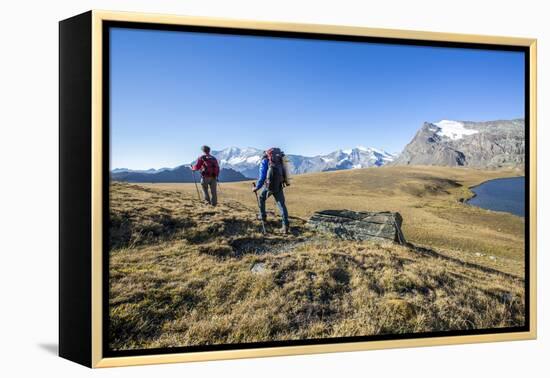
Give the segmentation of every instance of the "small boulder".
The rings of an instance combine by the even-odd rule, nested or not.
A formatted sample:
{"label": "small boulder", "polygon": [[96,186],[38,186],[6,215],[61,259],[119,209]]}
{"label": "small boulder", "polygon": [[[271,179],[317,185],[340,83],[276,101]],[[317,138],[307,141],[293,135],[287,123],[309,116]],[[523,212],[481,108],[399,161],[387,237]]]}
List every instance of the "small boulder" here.
{"label": "small boulder", "polygon": [[307,222],[308,227],[326,233],[332,234],[342,239],[362,241],[365,240],[386,241],[390,241],[402,244],[406,243],[404,236],[401,230],[402,218],[400,214],[396,212],[358,212],[347,210],[323,210],[314,213]]}
{"label": "small boulder", "polygon": [[257,274],[261,274],[266,272],[266,270],[265,263],[259,262],[260,263],[255,263],[250,270],[251,270],[252,273]]}

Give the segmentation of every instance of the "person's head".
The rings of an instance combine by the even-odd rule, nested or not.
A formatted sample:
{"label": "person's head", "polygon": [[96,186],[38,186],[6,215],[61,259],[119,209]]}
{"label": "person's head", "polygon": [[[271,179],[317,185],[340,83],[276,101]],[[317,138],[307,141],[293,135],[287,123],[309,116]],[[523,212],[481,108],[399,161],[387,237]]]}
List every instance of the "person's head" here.
{"label": "person's head", "polygon": [[209,154],[210,152],[210,147],[206,145],[203,145],[201,148],[202,152],[206,153],[204,154]]}

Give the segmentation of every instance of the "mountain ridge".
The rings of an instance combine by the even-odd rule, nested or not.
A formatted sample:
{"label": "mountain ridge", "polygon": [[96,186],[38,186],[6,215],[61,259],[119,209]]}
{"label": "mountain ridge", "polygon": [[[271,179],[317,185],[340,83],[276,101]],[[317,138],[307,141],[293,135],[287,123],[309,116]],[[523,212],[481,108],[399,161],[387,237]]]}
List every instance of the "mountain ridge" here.
{"label": "mountain ridge", "polygon": [[[350,149],[340,149],[324,155],[318,155],[310,157],[296,154],[288,154],[289,169],[291,174],[297,174],[318,172],[336,170],[360,168],[365,168],[373,166],[381,166],[395,159],[396,154],[389,153],[383,150],[371,147],[358,146]],[[241,148],[236,146],[232,146],[221,150],[213,150],[211,154],[218,159],[221,170],[226,169],[238,172],[246,178],[257,178],[259,171],[258,167],[264,152],[264,150],[252,147]],[[133,170],[125,168],[116,168],[110,172],[117,177],[122,177],[131,173],[141,174],[145,175],[152,174],[157,174],[170,171],[187,165],[183,165],[172,169],[168,168],[141,170]],[[147,180],[147,175],[142,178]]]}
{"label": "mountain ridge", "polygon": [[[413,138],[399,154],[390,153],[378,148],[359,146],[347,149],[339,149],[330,153],[311,156],[287,154],[288,167],[291,174],[297,174],[374,167],[386,165],[425,165],[448,166],[467,166],[479,168],[523,167],[525,163],[525,121],[521,118],[479,122],[450,120],[446,119],[436,122],[424,122]],[[213,150],[212,154],[219,160],[221,171],[220,176],[229,181],[238,181],[257,178],[259,166],[264,150],[253,147],[243,147],[232,146],[221,150]],[[145,182],[156,182],[161,179],[172,180],[167,182],[191,182],[192,177],[187,164],[172,168],[167,168],[140,170],[117,168],[111,171],[112,178],[126,181],[130,179]],[[186,178],[176,177],[178,172],[184,174]],[[189,172],[183,172],[183,168],[188,168]]]}
{"label": "mountain ridge", "polygon": [[401,154],[390,164],[395,165],[429,165],[452,166],[466,166],[480,168],[493,168],[514,166],[523,167],[525,163],[525,119],[518,119],[489,121],[481,122],[444,120],[437,122],[425,122],[412,139],[405,147]]}
{"label": "mountain ridge", "polygon": [[[133,183],[190,183],[200,179],[198,174],[194,179],[190,167],[183,165],[170,169],[159,170],[153,173],[149,173],[146,171],[140,171],[142,172],[128,170],[124,171],[111,172],[111,176],[112,180]],[[223,168],[220,170],[219,181],[222,182],[229,182],[244,181],[250,179],[241,174],[241,173],[229,168]]]}
{"label": "mountain ridge", "polygon": [[[298,174],[347,169],[364,168],[375,166],[381,166],[395,159],[396,155],[383,150],[371,147],[358,146],[350,149],[340,149],[324,155],[307,156],[294,154],[287,154],[289,169],[291,174]],[[212,152],[212,154],[218,158],[221,167],[226,167],[234,169],[249,177],[258,178],[258,166],[263,154],[263,150],[252,147],[241,148],[233,146],[222,150]]]}

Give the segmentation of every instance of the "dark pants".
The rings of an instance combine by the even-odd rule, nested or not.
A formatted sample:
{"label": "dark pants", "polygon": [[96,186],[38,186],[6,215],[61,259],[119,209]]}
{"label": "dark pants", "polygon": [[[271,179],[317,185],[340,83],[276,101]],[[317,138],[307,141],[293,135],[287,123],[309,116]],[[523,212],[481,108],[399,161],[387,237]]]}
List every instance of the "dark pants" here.
{"label": "dark pants", "polygon": [[[288,216],[288,212],[285,203],[285,199],[283,190],[281,189],[279,192],[271,194],[274,198],[279,211],[282,218],[282,223],[285,227],[289,225]],[[260,207],[260,215],[264,220],[266,217],[266,201],[269,195],[269,192],[267,188],[264,188],[261,193],[259,197]]]}
{"label": "dark pants", "polygon": [[[209,203],[214,206],[218,205],[217,204],[217,179],[214,177],[202,177],[201,180],[201,186],[202,188],[205,201]],[[210,188],[211,196],[210,196],[209,192],[209,188]]]}

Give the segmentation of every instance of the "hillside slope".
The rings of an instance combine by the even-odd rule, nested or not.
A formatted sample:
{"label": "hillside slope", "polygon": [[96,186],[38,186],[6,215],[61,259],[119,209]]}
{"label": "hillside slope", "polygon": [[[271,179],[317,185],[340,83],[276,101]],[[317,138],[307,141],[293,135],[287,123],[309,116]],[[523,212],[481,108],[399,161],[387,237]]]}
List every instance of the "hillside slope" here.
{"label": "hillside slope", "polygon": [[[441,253],[522,277],[524,273],[525,249],[525,219],[508,213],[487,210],[466,204],[460,199],[469,198],[474,194],[469,188],[491,179],[523,175],[522,170],[514,169],[484,170],[459,167],[423,166],[384,166],[384,167],[317,173],[291,176],[291,186],[285,189],[286,201],[290,214],[306,219],[317,211],[327,209],[347,209],[357,211],[387,211],[398,212],[404,217],[403,230],[407,239],[416,245],[438,249]],[[221,198],[234,200],[255,208],[255,198],[250,190],[251,182],[222,184]],[[193,184],[155,184],[150,187],[181,191],[188,194],[197,195]],[[274,210],[274,201],[269,200],[267,205]]]}
{"label": "hillside slope", "polygon": [[[217,208],[208,207],[184,192],[113,182],[111,193],[111,250],[109,258],[110,286],[110,346],[115,349],[147,348],[368,335],[519,326],[524,324],[524,296],[522,279],[447,258],[438,253],[409,246],[336,240],[307,230],[302,219],[292,218],[292,234],[287,236],[272,234],[266,237],[260,234],[255,209],[233,200],[223,199]],[[267,227],[272,231],[279,225],[273,220]]]}

